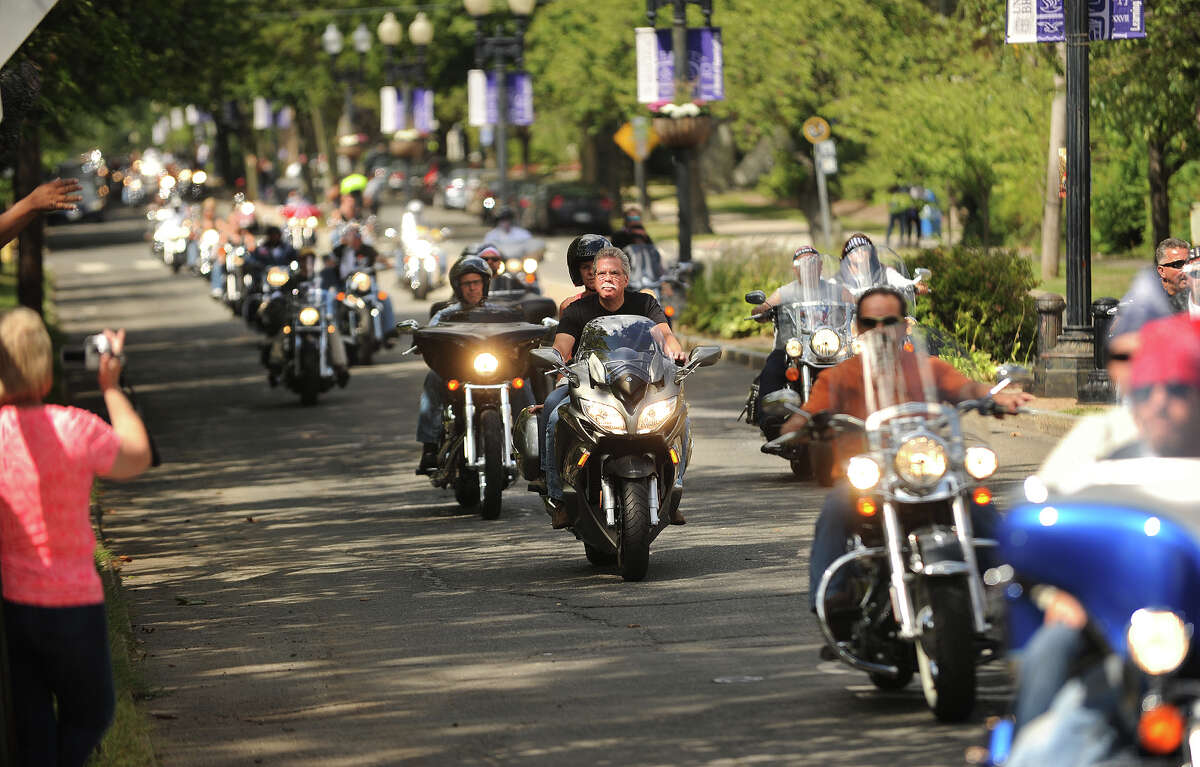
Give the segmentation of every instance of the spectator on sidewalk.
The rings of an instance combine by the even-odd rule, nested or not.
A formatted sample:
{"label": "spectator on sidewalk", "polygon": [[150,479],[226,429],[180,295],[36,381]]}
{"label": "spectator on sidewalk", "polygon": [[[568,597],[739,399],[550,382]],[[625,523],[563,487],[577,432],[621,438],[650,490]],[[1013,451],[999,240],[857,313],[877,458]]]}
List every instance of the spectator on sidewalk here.
{"label": "spectator on sidewalk", "polygon": [[60,210],[75,210],[75,202],[81,201],[81,196],[77,193],[81,187],[77,179],[56,179],[38,186],[28,195],[15,203],[12,207],[0,214],[0,247],[4,246],[30,224],[39,213]]}
{"label": "spectator on sidewalk", "polygon": [[42,404],[53,380],[51,341],[42,320],[33,310],[19,308],[0,314],[0,452],[4,469],[0,474],[0,568],[3,584],[3,622],[7,639],[18,765],[82,766],[99,743],[113,716],[115,701],[102,586],[93,558],[96,543],[89,518],[90,494],[95,475],[121,480],[139,475],[151,464],[151,448],[144,425],[119,386],[124,331],[104,331],[113,353],[100,357],[98,380],[112,426],[86,410]]}

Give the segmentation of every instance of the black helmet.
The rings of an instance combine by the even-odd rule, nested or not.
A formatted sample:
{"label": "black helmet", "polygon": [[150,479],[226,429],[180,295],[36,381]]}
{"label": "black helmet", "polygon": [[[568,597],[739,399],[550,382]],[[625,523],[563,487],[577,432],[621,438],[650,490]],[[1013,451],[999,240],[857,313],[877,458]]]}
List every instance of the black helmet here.
{"label": "black helmet", "polygon": [[460,302],[463,300],[459,286],[461,278],[468,274],[479,274],[483,280],[483,298],[487,297],[492,274],[490,267],[483,259],[473,255],[468,255],[459,259],[449,270],[449,280],[455,299]]}
{"label": "black helmet", "polygon": [[602,249],[613,245],[606,237],[595,234],[584,234],[575,238],[569,245],[566,254],[568,269],[574,285],[580,286],[584,284],[580,269],[580,265],[585,262],[594,261],[595,255]]}
{"label": "black helmet", "polygon": [[506,220],[510,221],[514,221],[516,217],[514,211],[508,206],[500,208],[496,215],[497,222]]}

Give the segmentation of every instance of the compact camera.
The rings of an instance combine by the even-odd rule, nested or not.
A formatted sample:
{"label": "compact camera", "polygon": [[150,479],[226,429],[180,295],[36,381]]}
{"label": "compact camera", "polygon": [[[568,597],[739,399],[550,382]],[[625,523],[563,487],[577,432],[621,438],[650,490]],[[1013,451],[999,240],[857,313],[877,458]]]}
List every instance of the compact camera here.
{"label": "compact camera", "polygon": [[99,370],[101,357],[112,352],[112,348],[108,338],[102,334],[95,334],[84,338],[82,351],[63,350],[62,357],[64,362],[71,363],[84,362],[86,370]]}

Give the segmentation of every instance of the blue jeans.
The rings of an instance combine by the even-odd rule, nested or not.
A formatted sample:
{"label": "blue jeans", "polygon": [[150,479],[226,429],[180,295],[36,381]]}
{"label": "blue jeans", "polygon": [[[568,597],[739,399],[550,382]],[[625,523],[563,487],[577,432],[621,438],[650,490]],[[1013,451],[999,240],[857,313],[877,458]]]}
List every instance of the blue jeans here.
{"label": "blue jeans", "polygon": [[190,268],[197,264],[199,257],[199,248],[197,240],[189,240],[185,248],[186,259],[185,263]]}
{"label": "blue jeans", "polygon": [[115,699],[104,604],[61,608],[38,607],[5,601],[3,605],[5,629],[8,645],[13,711],[18,753],[16,763],[21,765],[82,766],[99,743],[114,714]]}
{"label": "blue jeans", "polygon": [[[836,559],[846,553],[846,543],[851,533],[851,521],[856,512],[851,488],[844,480],[828,494],[824,502],[816,524],[809,562],[809,594],[810,608],[814,613],[816,609],[816,592],[823,574]],[[979,506],[968,500],[967,502],[975,538],[993,538],[999,519],[997,513],[992,505]],[[826,592],[827,598],[844,591],[849,568],[843,566],[832,578]],[[977,548],[976,553],[980,566],[986,568],[992,566],[995,555],[992,548]]]}
{"label": "blue jeans", "polygon": [[[439,444],[443,435],[442,413],[445,405],[445,384],[442,378],[433,371],[429,371],[424,381],[418,415],[417,440],[423,444]],[[517,413],[533,404],[531,388],[527,385],[519,389],[509,388],[510,408],[514,422]]]}
{"label": "blue jeans", "polygon": [[1056,696],[1069,678],[1073,666],[1084,646],[1082,631],[1060,623],[1045,624],[1035,632],[1022,653],[1014,704],[1015,731],[1018,731],[1032,720],[1048,711]]}
{"label": "blue jeans", "polygon": [[211,284],[212,291],[223,291],[226,273],[224,263],[220,261],[215,261],[210,274]]}

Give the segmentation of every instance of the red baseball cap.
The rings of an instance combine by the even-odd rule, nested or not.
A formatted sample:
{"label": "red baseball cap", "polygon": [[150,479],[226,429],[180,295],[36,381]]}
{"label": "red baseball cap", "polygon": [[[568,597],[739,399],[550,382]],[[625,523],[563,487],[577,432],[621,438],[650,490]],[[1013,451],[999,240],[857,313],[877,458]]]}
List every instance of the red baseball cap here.
{"label": "red baseball cap", "polygon": [[1200,321],[1193,321],[1184,313],[1149,322],[1140,330],[1140,347],[1133,357],[1129,386],[1133,389],[1160,384],[1181,384],[1200,389]]}

